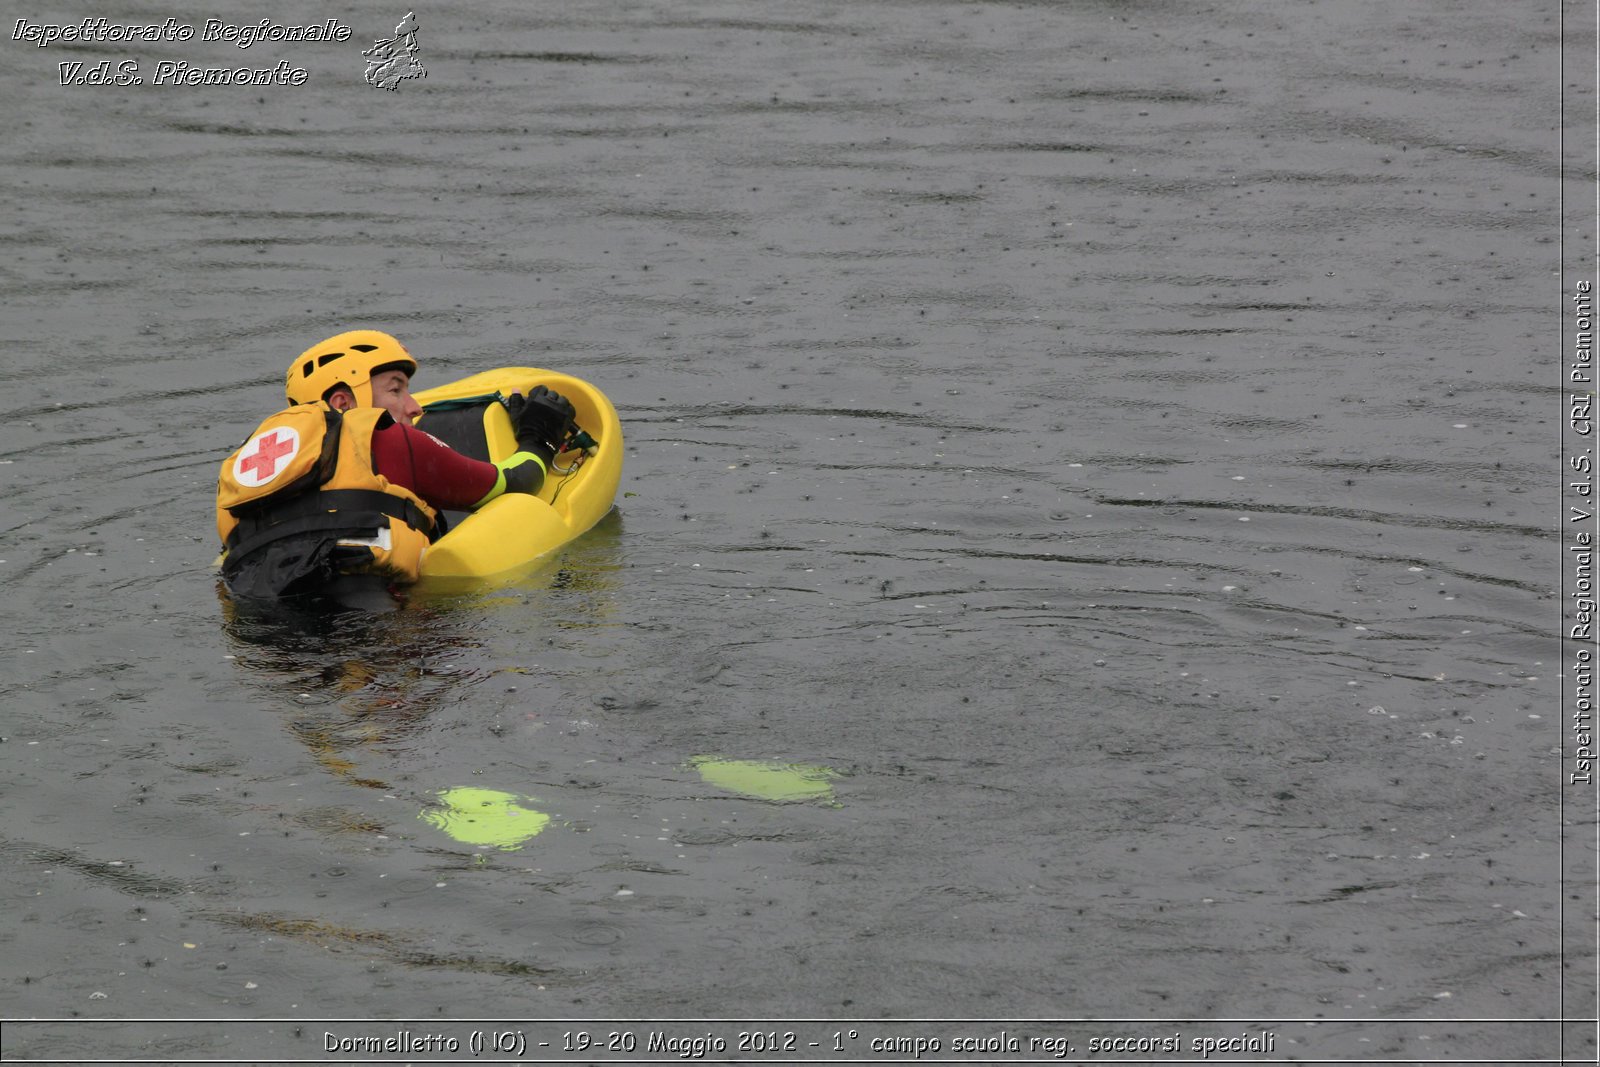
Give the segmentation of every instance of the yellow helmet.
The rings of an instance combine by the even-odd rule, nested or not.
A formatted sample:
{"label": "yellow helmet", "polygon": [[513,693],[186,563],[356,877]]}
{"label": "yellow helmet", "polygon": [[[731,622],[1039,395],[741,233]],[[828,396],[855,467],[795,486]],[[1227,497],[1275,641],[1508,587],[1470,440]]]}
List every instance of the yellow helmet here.
{"label": "yellow helmet", "polygon": [[417,372],[417,362],[393,336],[376,330],[357,330],[339,334],[309,348],[291,364],[287,374],[286,397],[292,405],[318,403],[335,386],[348,386],[361,407],[374,406],[370,380],[375,374],[390,370],[401,370],[410,378]]}

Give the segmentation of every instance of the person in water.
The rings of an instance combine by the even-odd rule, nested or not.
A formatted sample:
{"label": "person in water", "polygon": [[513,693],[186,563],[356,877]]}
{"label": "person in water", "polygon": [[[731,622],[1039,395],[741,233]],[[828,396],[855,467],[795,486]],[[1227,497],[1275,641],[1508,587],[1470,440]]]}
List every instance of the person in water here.
{"label": "person in water", "polygon": [[217,530],[225,548],[221,574],[230,591],[241,597],[270,598],[328,591],[350,575],[371,575],[386,583],[416,581],[428,544],[442,532],[441,510],[473,510],[506,493],[538,493],[558,449],[574,425],[575,411],[568,400],[542,386],[506,400],[519,451],[495,463],[466,457],[411,423],[422,411],[409,389],[418,363],[394,337],[376,330],[342,333],[304,351],[287,370],[286,396],[291,406],[267,419],[222,465],[217,496]]}

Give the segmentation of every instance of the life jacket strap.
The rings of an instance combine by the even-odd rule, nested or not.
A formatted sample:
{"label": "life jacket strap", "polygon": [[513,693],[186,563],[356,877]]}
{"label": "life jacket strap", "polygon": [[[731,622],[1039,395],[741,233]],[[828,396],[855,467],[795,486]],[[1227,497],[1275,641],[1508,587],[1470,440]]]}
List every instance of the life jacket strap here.
{"label": "life jacket strap", "polygon": [[313,492],[272,509],[272,516],[253,516],[241,520],[228,539],[228,555],[239,560],[276,540],[307,533],[336,532],[350,536],[374,536],[387,518],[397,518],[416,529],[432,535],[433,523],[413,502],[377,490],[347,489]]}

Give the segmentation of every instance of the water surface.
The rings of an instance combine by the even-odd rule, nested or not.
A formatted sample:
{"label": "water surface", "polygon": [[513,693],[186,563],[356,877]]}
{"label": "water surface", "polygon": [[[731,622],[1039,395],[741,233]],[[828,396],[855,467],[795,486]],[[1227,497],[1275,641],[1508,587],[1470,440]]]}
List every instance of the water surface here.
{"label": "water surface", "polygon": [[[1557,1056],[1557,1031],[1471,1020],[1554,1018],[1593,995],[1592,937],[1563,943],[1558,525],[1561,16],[1555,3],[901,3],[484,5],[417,10],[423,77],[388,93],[363,84],[360,51],[405,13],[362,0],[336,12],[355,32],[348,44],[32,45],[6,40],[2,298],[0,587],[11,607],[4,650],[3,1015],[57,1019],[1014,1018],[1373,1020],[1369,1025],[1278,1025],[1280,1055],[1374,1058]],[[629,446],[617,514],[517,583],[463,595],[419,591],[390,616],[238,617],[215,589],[212,496],[218,462],[277,401],[286,361],[318,339],[357,325],[391,330],[422,359],[419,388],[500,365],[547,365],[597,382],[618,404]],[[115,1026],[8,1028],[10,1055],[306,1056],[282,1031],[118,1039]],[[61,87],[59,60],[305,65],[301,87]],[[534,837],[463,842],[439,826],[458,790],[484,790],[549,819]],[[734,789],[758,767],[788,768],[814,791],[775,798]],[[168,12],[130,1],[107,16],[157,22]]]}

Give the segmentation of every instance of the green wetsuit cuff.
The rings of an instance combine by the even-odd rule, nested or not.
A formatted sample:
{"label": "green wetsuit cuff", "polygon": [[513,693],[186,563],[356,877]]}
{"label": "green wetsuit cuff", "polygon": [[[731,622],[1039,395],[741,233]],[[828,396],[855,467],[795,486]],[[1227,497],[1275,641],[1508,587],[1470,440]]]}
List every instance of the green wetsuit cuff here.
{"label": "green wetsuit cuff", "polygon": [[471,507],[475,510],[507,492],[518,492],[532,495],[539,491],[548,472],[545,462],[536,454],[526,451],[520,451],[495,463],[498,473],[496,484]]}

